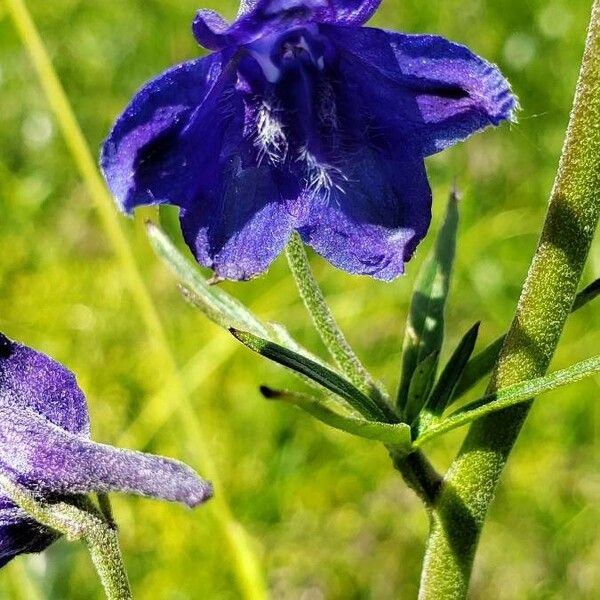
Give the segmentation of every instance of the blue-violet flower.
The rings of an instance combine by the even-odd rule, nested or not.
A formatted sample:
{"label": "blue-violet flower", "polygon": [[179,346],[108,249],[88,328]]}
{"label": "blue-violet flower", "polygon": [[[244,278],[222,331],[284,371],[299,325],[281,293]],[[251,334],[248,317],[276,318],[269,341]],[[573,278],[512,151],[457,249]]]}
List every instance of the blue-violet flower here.
{"label": "blue-violet flower", "polygon": [[[86,400],[71,372],[47,356],[10,340],[0,333],[0,473],[8,479],[28,489],[41,501],[95,492],[125,492],[180,502],[192,507],[209,499],[212,494],[211,486],[187,466],[177,461],[96,443],[90,440],[90,427]],[[35,522],[14,504],[0,487],[0,567],[20,553],[41,552],[56,539],[56,533]]]}
{"label": "blue-violet flower", "polygon": [[332,264],[344,270],[389,280],[399,275],[427,230],[431,219],[431,195],[423,158],[462,140],[478,130],[511,118],[517,103],[508,84],[497,69],[462,46],[433,35],[409,35],[362,26],[376,10],[381,0],[243,0],[237,19],[230,25],[214,12],[200,9],[192,26],[197,42],[214,53],[172,68],[143,87],[117,121],[104,146],[100,165],[119,205],[126,213],[141,205],[167,203],[179,206],[183,235],[198,261],[225,279],[247,279],[264,271],[282,250],[293,230]]}

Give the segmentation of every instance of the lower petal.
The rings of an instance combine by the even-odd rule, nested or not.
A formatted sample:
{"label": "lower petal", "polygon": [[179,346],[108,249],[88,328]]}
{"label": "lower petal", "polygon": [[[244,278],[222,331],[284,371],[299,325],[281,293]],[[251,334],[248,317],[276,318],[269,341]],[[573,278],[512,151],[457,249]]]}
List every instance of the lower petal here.
{"label": "lower petal", "polygon": [[187,243],[200,263],[214,270],[217,277],[234,280],[247,280],[265,271],[286,245],[296,221],[281,189],[286,183],[276,181],[277,173],[268,167],[261,167],[244,169],[233,167],[221,193],[212,198],[202,199],[182,210],[180,215],[183,234]]}
{"label": "lower petal", "polygon": [[60,536],[54,533],[28,518],[25,514],[0,492],[0,568],[6,564],[13,558],[21,554],[41,552]]}
{"label": "lower petal", "polygon": [[399,156],[392,161],[379,156],[375,151],[364,149],[361,153],[352,157],[344,169],[347,180],[344,191],[333,189],[328,200],[312,198],[310,212],[304,224],[299,230],[304,241],[335,266],[350,273],[369,275],[382,280],[391,280],[404,272],[404,267],[428,229],[431,217],[431,193],[421,157]]}
{"label": "lower petal", "polygon": [[178,461],[138,452],[120,449],[93,442],[86,438],[66,432],[32,411],[0,409],[0,418],[3,424],[0,430],[0,467],[6,475],[26,487],[39,493],[74,494],[121,492],[130,493],[183,503],[191,507],[195,506],[209,499],[212,494],[211,485],[202,479],[190,468]]}
{"label": "lower petal", "polygon": [[24,519],[19,522],[5,525],[0,525],[0,568],[7,564],[12,559],[21,554],[42,552],[60,536],[32,521],[27,519]]}

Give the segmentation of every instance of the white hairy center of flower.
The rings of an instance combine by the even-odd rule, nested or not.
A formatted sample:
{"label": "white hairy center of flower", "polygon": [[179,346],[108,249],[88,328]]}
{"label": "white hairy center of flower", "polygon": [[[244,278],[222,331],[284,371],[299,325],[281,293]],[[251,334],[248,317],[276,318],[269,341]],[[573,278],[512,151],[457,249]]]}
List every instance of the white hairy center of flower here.
{"label": "white hairy center of flower", "polygon": [[288,145],[282,123],[279,117],[279,110],[276,103],[272,102],[263,101],[257,114],[256,131],[254,139],[254,145],[258,151],[258,161],[260,165],[265,158],[273,165],[280,164],[285,160],[288,149]]}
{"label": "white hairy center of flower", "polygon": [[335,181],[341,179],[346,179],[342,171],[333,165],[321,162],[305,147],[300,149],[297,160],[304,164],[306,177],[307,191],[314,197],[318,196],[327,202],[330,197],[332,189],[335,188],[344,193],[344,189]]}

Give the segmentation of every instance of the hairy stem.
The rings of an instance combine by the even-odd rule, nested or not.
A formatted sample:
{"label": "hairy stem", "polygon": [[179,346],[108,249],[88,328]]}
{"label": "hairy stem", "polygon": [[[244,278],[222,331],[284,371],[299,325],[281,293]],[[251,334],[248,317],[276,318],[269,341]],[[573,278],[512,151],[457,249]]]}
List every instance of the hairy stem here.
{"label": "hairy stem", "polygon": [[405,482],[419,497],[427,508],[431,508],[435,503],[443,482],[441,475],[439,474],[420,450],[417,450],[407,455],[390,446],[390,453],[394,466],[401,474]]}
{"label": "hairy stem", "polygon": [[[600,211],[600,0],[595,0],[583,62],[568,130],[543,230],[517,309],[516,315],[497,363],[488,392],[542,375],[546,372],[574,300],[577,287],[596,227]],[[472,425],[465,441],[446,477],[431,514],[432,522],[422,574],[420,600],[466,599],[478,539],[501,473],[529,410],[529,403],[487,416]]]}
{"label": "hairy stem", "polygon": [[302,240],[298,234],[294,233],[291,238],[286,249],[286,253],[291,272],[297,285],[300,295],[320,337],[343,374],[348,378],[351,383],[374,400],[377,404],[391,420],[396,420],[395,415],[379,387],[354,352],[336,322],[325,299],[323,294],[313,275]]}
{"label": "hairy stem", "polygon": [[132,597],[126,572],[123,565],[117,530],[113,525],[99,521],[86,531],[84,538],[87,544],[90,554],[98,575],[103,586],[108,600],[130,600]]}
{"label": "hairy stem", "polygon": [[[91,557],[108,600],[132,600],[132,595],[119,544],[117,528],[113,522],[109,522],[87,497],[72,497],[56,502],[47,503],[39,501],[30,490],[13,481],[4,475],[0,475],[0,487],[20,509],[42,526],[59,535],[64,535],[69,541],[84,540],[88,547]],[[110,511],[110,504],[107,495],[103,500],[105,510]]]}

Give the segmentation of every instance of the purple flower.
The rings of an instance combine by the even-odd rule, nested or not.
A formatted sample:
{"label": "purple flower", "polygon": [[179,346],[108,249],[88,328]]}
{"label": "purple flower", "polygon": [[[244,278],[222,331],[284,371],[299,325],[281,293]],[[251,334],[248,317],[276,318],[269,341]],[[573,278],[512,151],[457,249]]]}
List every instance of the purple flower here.
{"label": "purple flower", "polygon": [[[91,441],[88,412],[85,398],[78,386],[72,373],[45,355],[9,340],[0,333],[0,473],[33,493],[41,500],[98,492],[125,492],[180,502],[193,507],[209,499],[212,494],[211,486],[185,465],[177,461],[132,451],[119,449]],[[55,533],[34,522],[0,490],[0,567],[20,553],[41,552],[57,537]]]}
{"label": "purple flower", "polygon": [[380,0],[243,0],[236,22],[229,24],[213,11],[200,10],[192,26],[196,39],[213,54],[171,68],[141,89],[116,123],[103,148],[101,167],[118,204],[126,213],[141,205],[167,203],[179,206],[183,234],[198,261],[226,279],[247,279],[264,271],[284,247],[293,230],[298,230],[304,241],[338,268],[387,280],[400,275],[429,226],[431,214],[431,194],[424,166],[424,158],[468,137],[473,132],[511,118],[517,102],[499,71],[464,47],[432,35],[407,35],[362,26],[375,11]]}

